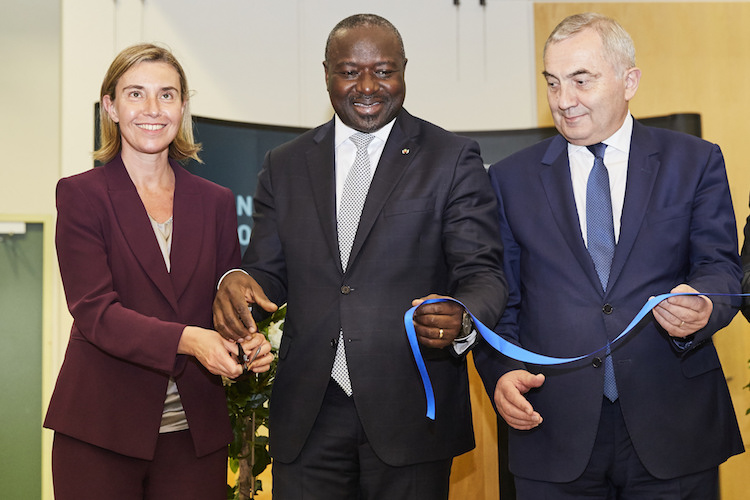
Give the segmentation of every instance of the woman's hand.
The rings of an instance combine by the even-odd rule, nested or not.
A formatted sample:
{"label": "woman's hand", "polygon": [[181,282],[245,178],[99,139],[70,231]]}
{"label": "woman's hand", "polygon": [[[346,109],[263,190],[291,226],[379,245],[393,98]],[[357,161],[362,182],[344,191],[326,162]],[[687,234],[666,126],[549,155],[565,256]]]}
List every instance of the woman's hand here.
{"label": "woman's hand", "polygon": [[237,345],[233,342],[225,339],[216,331],[193,326],[185,326],[178,347],[178,353],[190,355],[196,358],[212,374],[224,376],[230,378],[235,378],[244,372],[236,357]]}

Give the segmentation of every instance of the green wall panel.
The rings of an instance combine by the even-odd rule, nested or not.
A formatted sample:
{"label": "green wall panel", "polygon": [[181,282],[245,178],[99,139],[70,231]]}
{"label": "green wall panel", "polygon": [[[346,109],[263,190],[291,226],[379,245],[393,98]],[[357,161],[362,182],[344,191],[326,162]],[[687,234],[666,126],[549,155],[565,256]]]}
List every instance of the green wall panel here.
{"label": "green wall panel", "polygon": [[43,224],[27,224],[26,235],[0,235],[0,250],[0,497],[10,499],[41,499],[41,480],[42,358]]}

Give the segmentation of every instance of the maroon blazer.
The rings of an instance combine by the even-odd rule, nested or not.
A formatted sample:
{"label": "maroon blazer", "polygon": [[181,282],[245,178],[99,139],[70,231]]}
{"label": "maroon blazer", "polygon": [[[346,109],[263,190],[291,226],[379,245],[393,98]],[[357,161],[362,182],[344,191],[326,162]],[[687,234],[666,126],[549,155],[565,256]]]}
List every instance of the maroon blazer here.
{"label": "maroon blazer", "polygon": [[212,328],[211,307],[218,278],[227,270],[238,266],[240,257],[236,228],[236,210],[232,192],[191,174],[170,159],[175,175],[173,234],[170,274],[167,270],[147,213],[119,156],[107,165],[59,181],[57,188],[57,221],[56,244],[62,279],[69,308],[74,320],[67,350],[43,426],[80,440],[134,458],[153,459],[169,376],[175,377],[198,457],[225,447],[232,438],[222,380],[206,371],[194,357],[176,354],[181,333],[186,325]]}

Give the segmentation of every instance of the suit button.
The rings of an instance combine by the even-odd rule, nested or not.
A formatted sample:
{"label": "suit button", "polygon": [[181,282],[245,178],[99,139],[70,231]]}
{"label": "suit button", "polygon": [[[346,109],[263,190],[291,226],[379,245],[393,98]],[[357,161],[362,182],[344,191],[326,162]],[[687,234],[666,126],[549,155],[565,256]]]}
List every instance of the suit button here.
{"label": "suit button", "polygon": [[332,340],[331,338],[330,344],[332,348],[337,348],[337,340],[339,339],[334,338]]}
{"label": "suit button", "polygon": [[347,295],[353,290],[347,285],[343,285],[340,290],[341,290],[341,293],[345,295]]}
{"label": "suit button", "polygon": [[608,315],[612,313],[613,311],[613,307],[609,304],[605,304],[602,309],[603,312]]}
{"label": "suit button", "polygon": [[595,357],[592,361],[592,363],[593,367],[598,368],[602,365],[602,359],[598,357]]}

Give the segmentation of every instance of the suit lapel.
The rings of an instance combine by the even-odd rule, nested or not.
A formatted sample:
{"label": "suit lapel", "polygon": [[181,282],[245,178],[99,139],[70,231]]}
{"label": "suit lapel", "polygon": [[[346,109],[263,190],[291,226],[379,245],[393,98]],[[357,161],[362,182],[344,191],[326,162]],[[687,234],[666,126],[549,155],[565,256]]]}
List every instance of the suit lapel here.
{"label": "suit lapel", "polygon": [[332,120],[320,128],[314,137],[315,146],[307,151],[306,158],[311,187],[319,220],[332,257],[339,265],[339,269],[341,269],[336,218],[335,165],[334,143],[335,139],[334,122]]}
{"label": "suit lapel", "polygon": [[117,222],[131,251],[145,272],[177,312],[178,306],[172,283],[147,213],[119,155],[115,160],[104,166],[109,195]]}
{"label": "suit lapel", "polygon": [[177,298],[181,297],[187,287],[200,258],[203,237],[207,233],[204,229],[205,224],[215,225],[215,221],[205,220],[204,199],[190,175],[174,161],[170,160],[175,176],[175,188],[173,210],[174,218],[173,223],[174,233],[170,256],[171,268],[171,276],[174,292]]}
{"label": "suit lapel", "polygon": [[[392,129],[374,174],[368,193],[350,254],[348,268],[351,268],[366,239],[391,193],[402,177],[408,165],[418,152],[419,148],[416,138],[419,132],[418,122],[403,109]],[[332,121],[322,127],[314,137],[316,145],[307,152],[306,161],[316,207],[326,240],[329,244],[332,257],[338,262],[341,271],[336,214],[335,169],[335,156],[334,147],[335,137],[334,122]]]}
{"label": "suit lapel", "polygon": [[591,283],[597,290],[601,291],[601,284],[594,265],[583,239],[576,205],[574,197],[567,148],[567,143],[563,137],[558,135],[551,142],[543,158],[540,176],[553,216],[568,246]]}
{"label": "suit lapel", "polygon": [[651,138],[647,128],[634,120],[628,164],[626,187],[619,239],[615,250],[609,283],[614,285],[622,270],[632,249],[644,220],[660,165],[657,146]]}
{"label": "suit lapel", "polygon": [[416,119],[406,112],[402,110],[393,126],[374,174],[363,209],[349,259],[350,265],[354,262],[373,226],[376,222],[393,190],[407,170],[408,166],[419,153],[419,146],[417,139],[419,132],[419,125]]}

